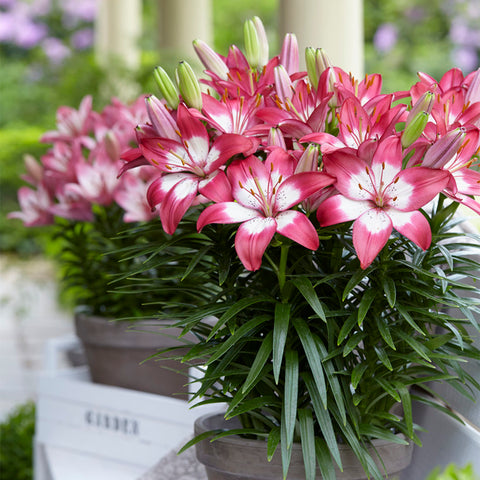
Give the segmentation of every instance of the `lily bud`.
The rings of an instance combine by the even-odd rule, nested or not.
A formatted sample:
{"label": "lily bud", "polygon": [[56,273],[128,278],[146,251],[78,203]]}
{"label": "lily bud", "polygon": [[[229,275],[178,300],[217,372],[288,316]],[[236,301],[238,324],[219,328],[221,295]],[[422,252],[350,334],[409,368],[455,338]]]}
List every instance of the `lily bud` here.
{"label": "lily bud", "polygon": [[268,135],[268,145],[271,146],[276,146],[280,147],[285,150],[286,150],[286,146],[284,137],[282,133],[279,129],[275,128],[271,128]]}
{"label": "lily bud", "polygon": [[104,140],[105,149],[107,154],[110,159],[114,162],[120,159],[120,155],[121,155],[119,142],[117,138],[110,129],[105,135]]}
{"label": "lily bud", "polygon": [[319,146],[314,144],[309,144],[301,156],[295,169],[295,173],[318,171]]}
{"label": "lily bud", "polygon": [[297,39],[295,35],[296,34],[288,33],[285,36],[280,55],[280,62],[285,68],[289,75],[298,72],[299,68],[299,52]]}
{"label": "lily bud", "polygon": [[216,75],[223,80],[227,80],[228,78],[229,69],[221,57],[205,42],[201,40],[195,40],[193,43],[194,50],[202,63],[206,69]]}
{"label": "lily bud", "polygon": [[426,153],[422,162],[422,166],[433,168],[442,168],[456,155],[463,143],[466,136],[466,132],[464,128],[458,128],[448,132],[431,146]]}
{"label": "lily bud", "polygon": [[330,60],[323,49],[319,48],[315,49],[311,47],[307,47],[305,51],[305,57],[308,77],[313,87],[317,88],[320,77],[324,71],[332,67],[331,61]]}
{"label": "lily bud", "polygon": [[154,78],[157,84],[159,89],[162,96],[166,101],[170,108],[174,110],[178,107],[179,102],[179,98],[177,89],[175,85],[168,75],[162,67],[159,66],[154,69]]}
{"label": "lily bud", "polygon": [[160,137],[175,139],[179,136],[176,132],[177,127],[175,122],[167,108],[159,99],[152,95],[145,99],[146,106],[146,110],[151,123],[154,128]]}
{"label": "lily bud", "polygon": [[30,183],[35,186],[39,185],[43,178],[43,174],[44,170],[42,165],[30,154],[25,154],[23,158],[27,174],[23,178]]}
{"label": "lily bud", "polygon": [[409,146],[420,137],[428,121],[428,119],[433,107],[435,96],[432,92],[427,91],[420,98],[411,109],[407,117],[404,130],[401,141],[403,147],[405,148]]}
{"label": "lily bud", "polygon": [[468,105],[478,102],[480,102],[480,69],[478,69],[474,75],[472,80],[467,90],[465,97],[465,104]]}
{"label": "lily bud", "polygon": [[274,68],[274,76],[275,82],[276,92],[281,101],[283,102],[287,99],[291,99],[292,95],[292,83],[289,75],[287,71],[283,65],[279,65]]}
{"label": "lily bud", "polygon": [[420,137],[423,132],[428,121],[429,115],[427,112],[420,112],[415,116],[405,128],[401,137],[401,143],[403,148],[406,148],[411,145]]}
{"label": "lily bud", "polygon": [[268,63],[268,42],[262,22],[258,17],[254,17],[254,18],[245,22],[244,27],[244,37],[246,57],[248,62],[252,68],[261,68]]}
{"label": "lily bud", "polygon": [[190,107],[196,108],[198,110],[202,110],[202,99],[200,85],[196,76],[191,66],[185,61],[181,61],[176,69],[177,81],[179,89],[184,102]]}

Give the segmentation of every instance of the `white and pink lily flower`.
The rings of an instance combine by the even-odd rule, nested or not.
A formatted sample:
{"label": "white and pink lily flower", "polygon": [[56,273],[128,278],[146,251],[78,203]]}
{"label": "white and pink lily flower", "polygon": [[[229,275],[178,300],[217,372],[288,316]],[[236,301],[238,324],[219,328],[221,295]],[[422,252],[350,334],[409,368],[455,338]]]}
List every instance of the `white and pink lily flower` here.
{"label": "white and pink lily flower", "polygon": [[36,186],[36,191],[26,186],[20,187],[18,194],[18,198],[21,210],[21,211],[12,212],[7,215],[8,218],[15,218],[21,220],[25,226],[29,227],[49,225],[53,223],[53,215],[50,210],[53,203],[48,191],[41,184]]}
{"label": "white and pink lily flower", "polygon": [[403,155],[399,137],[391,136],[380,142],[370,165],[349,151],[339,150],[323,156],[325,170],[337,179],[335,186],[339,193],[325,200],[317,211],[317,217],[322,227],[353,220],[353,243],[363,269],[370,265],[389,239],[393,228],[423,249],[427,249],[431,242],[431,231],[428,221],[419,210],[441,192],[448,184],[450,175],[445,170],[422,167],[402,168]]}
{"label": "white and pink lily flower", "polygon": [[250,151],[252,147],[252,141],[244,136],[233,134],[225,134],[216,138],[211,146],[207,130],[201,121],[193,116],[182,103],[178,109],[177,124],[181,141],[177,141],[166,138],[145,138],[140,145],[141,152],[148,161],[162,171],[163,175],[154,181],[150,186],[147,193],[148,201],[153,209],[160,204],[160,218],[164,229],[168,234],[173,234],[183,216],[199,194],[213,201],[231,199],[230,186],[223,170],[224,166],[231,157],[237,154]]}
{"label": "white and pink lily flower", "polygon": [[319,240],[316,229],[305,214],[293,208],[306,198],[332,183],[333,178],[323,172],[305,172],[294,174],[295,160],[286,152],[277,147],[268,156],[265,162],[254,156],[241,160],[234,161],[228,168],[227,174],[231,184],[234,201],[221,202],[208,206],[199,216],[197,226],[199,230],[210,223],[241,223],[235,238],[235,248],[240,259],[247,270],[255,271],[260,268],[263,255],[273,236],[277,232],[313,251],[318,248]]}

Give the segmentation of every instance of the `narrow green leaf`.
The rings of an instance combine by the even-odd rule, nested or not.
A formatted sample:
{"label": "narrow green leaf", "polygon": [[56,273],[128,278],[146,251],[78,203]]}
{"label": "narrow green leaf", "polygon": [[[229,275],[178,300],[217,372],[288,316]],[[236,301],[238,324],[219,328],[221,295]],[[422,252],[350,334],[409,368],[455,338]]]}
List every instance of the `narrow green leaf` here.
{"label": "narrow green leaf", "polygon": [[342,301],[346,301],[345,300],[353,289],[365,278],[374,270],[374,267],[369,267],[364,270],[360,269],[355,273],[352,276],[346,286],[342,295]]}
{"label": "narrow green leaf", "polygon": [[293,443],[297,412],[298,392],[299,367],[298,358],[298,352],[291,350],[287,350],[285,354],[285,394],[283,407],[287,447],[290,448]]}
{"label": "narrow green leaf", "polygon": [[383,348],[376,346],[375,345],[374,349],[378,357],[382,363],[388,370],[393,371],[393,368],[389,358],[386,352]]}
{"label": "narrow green leaf", "polygon": [[305,480],[315,480],[316,463],[314,427],[312,413],[311,409],[299,409],[298,413],[300,429],[300,434],[303,458],[305,469]]}
{"label": "narrow green leaf", "polygon": [[355,312],[349,316],[349,317],[343,324],[338,335],[337,344],[338,345],[340,345],[350,333],[353,328],[357,326],[357,318],[358,318]]}
{"label": "narrow green leaf", "polygon": [[268,437],[267,446],[267,458],[269,462],[271,461],[275,452],[280,441],[281,434],[280,431],[280,427],[274,427],[270,432]]}
{"label": "narrow green leaf", "polygon": [[402,404],[403,409],[403,413],[409,436],[412,437],[414,436],[413,424],[412,403],[410,394],[406,386],[399,382],[395,382],[395,386],[400,396]]}
{"label": "narrow green leaf", "polygon": [[310,280],[305,276],[300,277],[296,277],[292,279],[292,282],[315,312],[322,320],[326,322],[326,318],[324,310],[320,301]]}
{"label": "narrow green leaf", "polygon": [[397,333],[399,337],[403,340],[417,353],[423,358],[429,362],[431,362],[429,355],[430,351],[421,343],[412,336],[406,333],[401,330],[398,330]]}
{"label": "narrow green leaf", "polygon": [[319,392],[323,404],[326,409],[327,406],[327,392],[322,362],[315,340],[308,326],[304,320],[296,317],[293,321],[294,326],[299,336],[311,371]]}
{"label": "narrow green leaf", "polygon": [[315,440],[315,450],[316,454],[317,462],[319,466],[323,480],[336,480],[336,475],[334,466],[327,446],[325,441],[320,438],[316,437]]}
{"label": "narrow green leaf", "polygon": [[185,272],[181,280],[183,281],[195,268],[202,259],[210,249],[210,246],[207,245],[200,249],[192,258],[189,264],[185,270]]}
{"label": "narrow green leaf", "polygon": [[401,305],[397,304],[396,308],[402,316],[409,324],[413,328],[419,333],[423,335],[425,334],[418,324],[414,321],[412,317],[405,308]]}
{"label": "narrow green leaf", "polygon": [[330,453],[338,464],[340,468],[342,468],[342,464],[336,436],[334,430],[329,410],[323,406],[319,392],[311,374],[306,372],[301,374],[304,380],[312,402],[317,421]]}
{"label": "narrow green leaf", "polygon": [[357,318],[358,325],[360,326],[369,310],[372,303],[377,293],[376,289],[367,289],[363,295],[358,307]]}
{"label": "narrow green leaf", "polygon": [[239,313],[243,310],[257,303],[266,302],[270,302],[273,300],[271,298],[264,296],[257,296],[249,298],[244,298],[235,302],[235,304],[231,307],[221,316],[207,339],[207,341],[212,339],[221,327],[228,321],[233,318]]}
{"label": "narrow green leaf", "polygon": [[242,388],[242,392],[244,393],[255,383],[272,352],[273,338],[273,333],[271,330],[265,337],[250,368],[249,373]]}
{"label": "narrow green leaf", "polygon": [[360,331],[356,333],[351,337],[349,339],[345,345],[343,352],[343,356],[345,357],[351,353],[367,335],[367,333],[363,331]]}
{"label": "narrow green leaf", "polygon": [[387,276],[383,280],[383,288],[388,302],[391,308],[395,307],[396,299],[396,290],[395,283],[393,279]]}
{"label": "narrow green leaf", "polygon": [[236,429],[233,429],[225,430],[213,436],[211,440],[210,441],[212,442],[221,438],[234,435],[247,435],[264,436],[265,432],[262,431],[254,428],[240,428]]}
{"label": "narrow green leaf", "polygon": [[284,350],[288,331],[290,316],[290,304],[278,303],[275,306],[275,314],[273,336],[273,370],[275,382],[278,384],[280,373]]}
{"label": "narrow green leaf", "polygon": [[368,424],[360,425],[360,432],[364,435],[368,436],[372,438],[376,438],[386,440],[393,443],[404,445],[408,445],[409,442],[400,437],[401,436],[396,435],[389,430],[376,426]]}
{"label": "narrow green leaf", "polygon": [[286,428],[286,423],[284,415],[286,409],[282,409],[282,415],[280,428],[281,432],[281,446],[282,462],[283,476],[284,480],[286,479],[291,459],[292,449],[291,447],[288,447],[288,442]]}
{"label": "narrow green leaf", "polygon": [[391,332],[386,319],[378,317],[376,317],[375,320],[380,333],[383,339],[386,343],[389,346],[394,350],[396,350],[395,344],[391,335]]}
{"label": "narrow green leaf", "polygon": [[354,368],[351,375],[351,383],[353,388],[356,389],[364,373],[368,367],[368,363],[358,363]]}
{"label": "narrow green leaf", "polygon": [[221,429],[218,429],[214,430],[208,431],[196,436],[191,440],[181,447],[181,448],[178,453],[179,454],[183,453],[185,451],[189,448],[193,446],[203,440],[207,439],[216,435],[222,431]]}
{"label": "narrow green leaf", "polygon": [[374,379],[382,388],[385,392],[386,392],[398,402],[402,401],[395,387],[385,380],[379,377],[374,377]]}
{"label": "narrow green leaf", "polygon": [[209,359],[205,364],[208,365],[215,361],[219,358],[226,352],[240,339],[252,330],[261,324],[267,321],[268,317],[261,316],[253,319],[244,324],[236,330],[234,334],[229,337],[226,341],[219,345],[215,352]]}

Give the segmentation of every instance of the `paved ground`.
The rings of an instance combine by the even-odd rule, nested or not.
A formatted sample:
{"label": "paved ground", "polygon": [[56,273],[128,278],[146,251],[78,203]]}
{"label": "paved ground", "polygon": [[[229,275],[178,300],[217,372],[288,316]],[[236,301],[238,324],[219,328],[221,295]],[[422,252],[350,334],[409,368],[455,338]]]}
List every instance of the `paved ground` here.
{"label": "paved ground", "polygon": [[46,341],[50,339],[73,334],[73,320],[70,313],[60,308],[57,299],[55,272],[51,264],[44,260],[19,261],[10,257],[0,255],[0,422],[14,406],[29,399],[35,399],[36,383],[38,374],[44,366]]}

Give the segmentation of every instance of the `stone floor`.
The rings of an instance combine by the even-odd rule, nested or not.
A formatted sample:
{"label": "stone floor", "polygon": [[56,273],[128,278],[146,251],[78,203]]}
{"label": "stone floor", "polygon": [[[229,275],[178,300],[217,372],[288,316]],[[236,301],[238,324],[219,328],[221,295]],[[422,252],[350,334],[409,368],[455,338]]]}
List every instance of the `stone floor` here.
{"label": "stone floor", "polygon": [[37,376],[44,366],[46,341],[50,339],[73,334],[73,322],[71,314],[60,307],[58,302],[55,274],[52,264],[43,259],[21,260],[0,254],[0,421],[17,405],[35,397]]}

